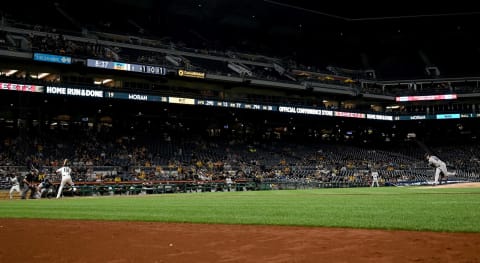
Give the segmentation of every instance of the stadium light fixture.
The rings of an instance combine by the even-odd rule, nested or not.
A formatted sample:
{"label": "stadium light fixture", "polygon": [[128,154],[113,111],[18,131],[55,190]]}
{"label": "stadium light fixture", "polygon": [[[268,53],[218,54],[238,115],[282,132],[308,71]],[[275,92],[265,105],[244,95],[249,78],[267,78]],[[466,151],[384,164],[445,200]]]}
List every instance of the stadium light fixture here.
{"label": "stadium light fixture", "polygon": [[51,74],[49,73],[41,73],[37,75],[38,79],[42,79]]}
{"label": "stadium light fixture", "polygon": [[106,84],[111,82],[114,80],[110,79],[104,79],[103,81],[102,79],[102,84]]}
{"label": "stadium light fixture", "polygon": [[10,76],[16,73],[17,72],[19,71],[17,70],[10,70],[5,73],[6,76]]}

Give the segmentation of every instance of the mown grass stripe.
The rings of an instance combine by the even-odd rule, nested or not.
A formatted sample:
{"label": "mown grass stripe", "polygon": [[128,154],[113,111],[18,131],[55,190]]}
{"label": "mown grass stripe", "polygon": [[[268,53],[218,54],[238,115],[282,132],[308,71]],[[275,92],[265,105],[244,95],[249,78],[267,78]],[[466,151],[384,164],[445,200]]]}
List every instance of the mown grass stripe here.
{"label": "mown grass stripe", "polygon": [[254,224],[341,227],[461,232],[480,232],[480,225],[477,220],[480,216],[480,189],[475,188],[461,189],[424,189],[416,187],[386,187],[382,188],[353,188],[302,190],[197,193],[136,196],[91,197],[32,200],[0,200],[0,218],[31,218],[150,221],[234,224]]}

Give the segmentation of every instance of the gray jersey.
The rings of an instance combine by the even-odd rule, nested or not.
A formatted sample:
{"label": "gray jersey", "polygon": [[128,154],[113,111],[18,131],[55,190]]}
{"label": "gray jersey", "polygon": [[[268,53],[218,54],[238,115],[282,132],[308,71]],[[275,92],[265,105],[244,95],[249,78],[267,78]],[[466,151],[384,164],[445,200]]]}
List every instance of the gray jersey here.
{"label": "gray jersey", "polygon": [[432,156],[434,155],[430,156],[428,160],[429,164],[434,166],[435,167],[445,166],[445,163],[442,161],[436,156]]}

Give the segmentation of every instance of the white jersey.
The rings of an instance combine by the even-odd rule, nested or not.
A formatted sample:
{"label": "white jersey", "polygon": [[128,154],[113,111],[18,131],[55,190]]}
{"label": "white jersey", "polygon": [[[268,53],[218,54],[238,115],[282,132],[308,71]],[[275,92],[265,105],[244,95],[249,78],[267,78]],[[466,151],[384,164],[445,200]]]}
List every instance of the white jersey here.
{"label": "white jersey", "polygon": [[55,198],[59,199],[61,195],[65,184],[68,184],[72,186],[73,188],[73,191],[76,191],[76,188],[74,187],[73,186],[74,184],[71,177],[71,172],[72,172],[71,168],[65,166],[56,170],[56,172],[61,174],[62,176],[59,188],[58,187],[57,197]]}
{"label": "white jersey", "polygon": [[437,157],[432,155],[432,156],[429,157],[428,162],[430,164],[436,167],[444,166],[445,164],[444,162]]}
{"label": "white jersey", "polygon": [[19,185],[19,182],[17,177],[16,176],[14,177],[9,179],[13,186]]}
{"label": "white jersey", "polygon": [[62,167],[56,170],[57,173],[61,173],[62,176],[70,176],[71,174],[71,170],[72,172],[71,168],[67,167]]}
{"label": "white jersey", "polygon": [[378,180],[379,173],[377,171],[373,171],[371,174],[373,178],[373,180]]}

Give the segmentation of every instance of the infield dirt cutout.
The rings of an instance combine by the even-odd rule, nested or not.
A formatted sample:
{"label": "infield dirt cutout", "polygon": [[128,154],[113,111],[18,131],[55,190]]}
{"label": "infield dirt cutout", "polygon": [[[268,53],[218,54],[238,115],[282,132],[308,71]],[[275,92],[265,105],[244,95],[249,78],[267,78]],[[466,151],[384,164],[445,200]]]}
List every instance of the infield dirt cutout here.
{"label": "infield dirt cutout", "polygon": [[[113,263],[124,262],[480,262],[480,233],[463,233],[375,230],[335,228],[275,226],[227,225],[176,223],[69,220],[19,219],[0,219],[0,262],[39,262],[109,262]],[[476,184],[448,184],[435,187],[480,187]]]}
{"label": "infield dirt cutout", "polygon": [[471,182],[469,183],[449,183],[440,185],[432,186],[424,186],[420,188],[478,188],[480,187],[480,183],[478,182]]}

